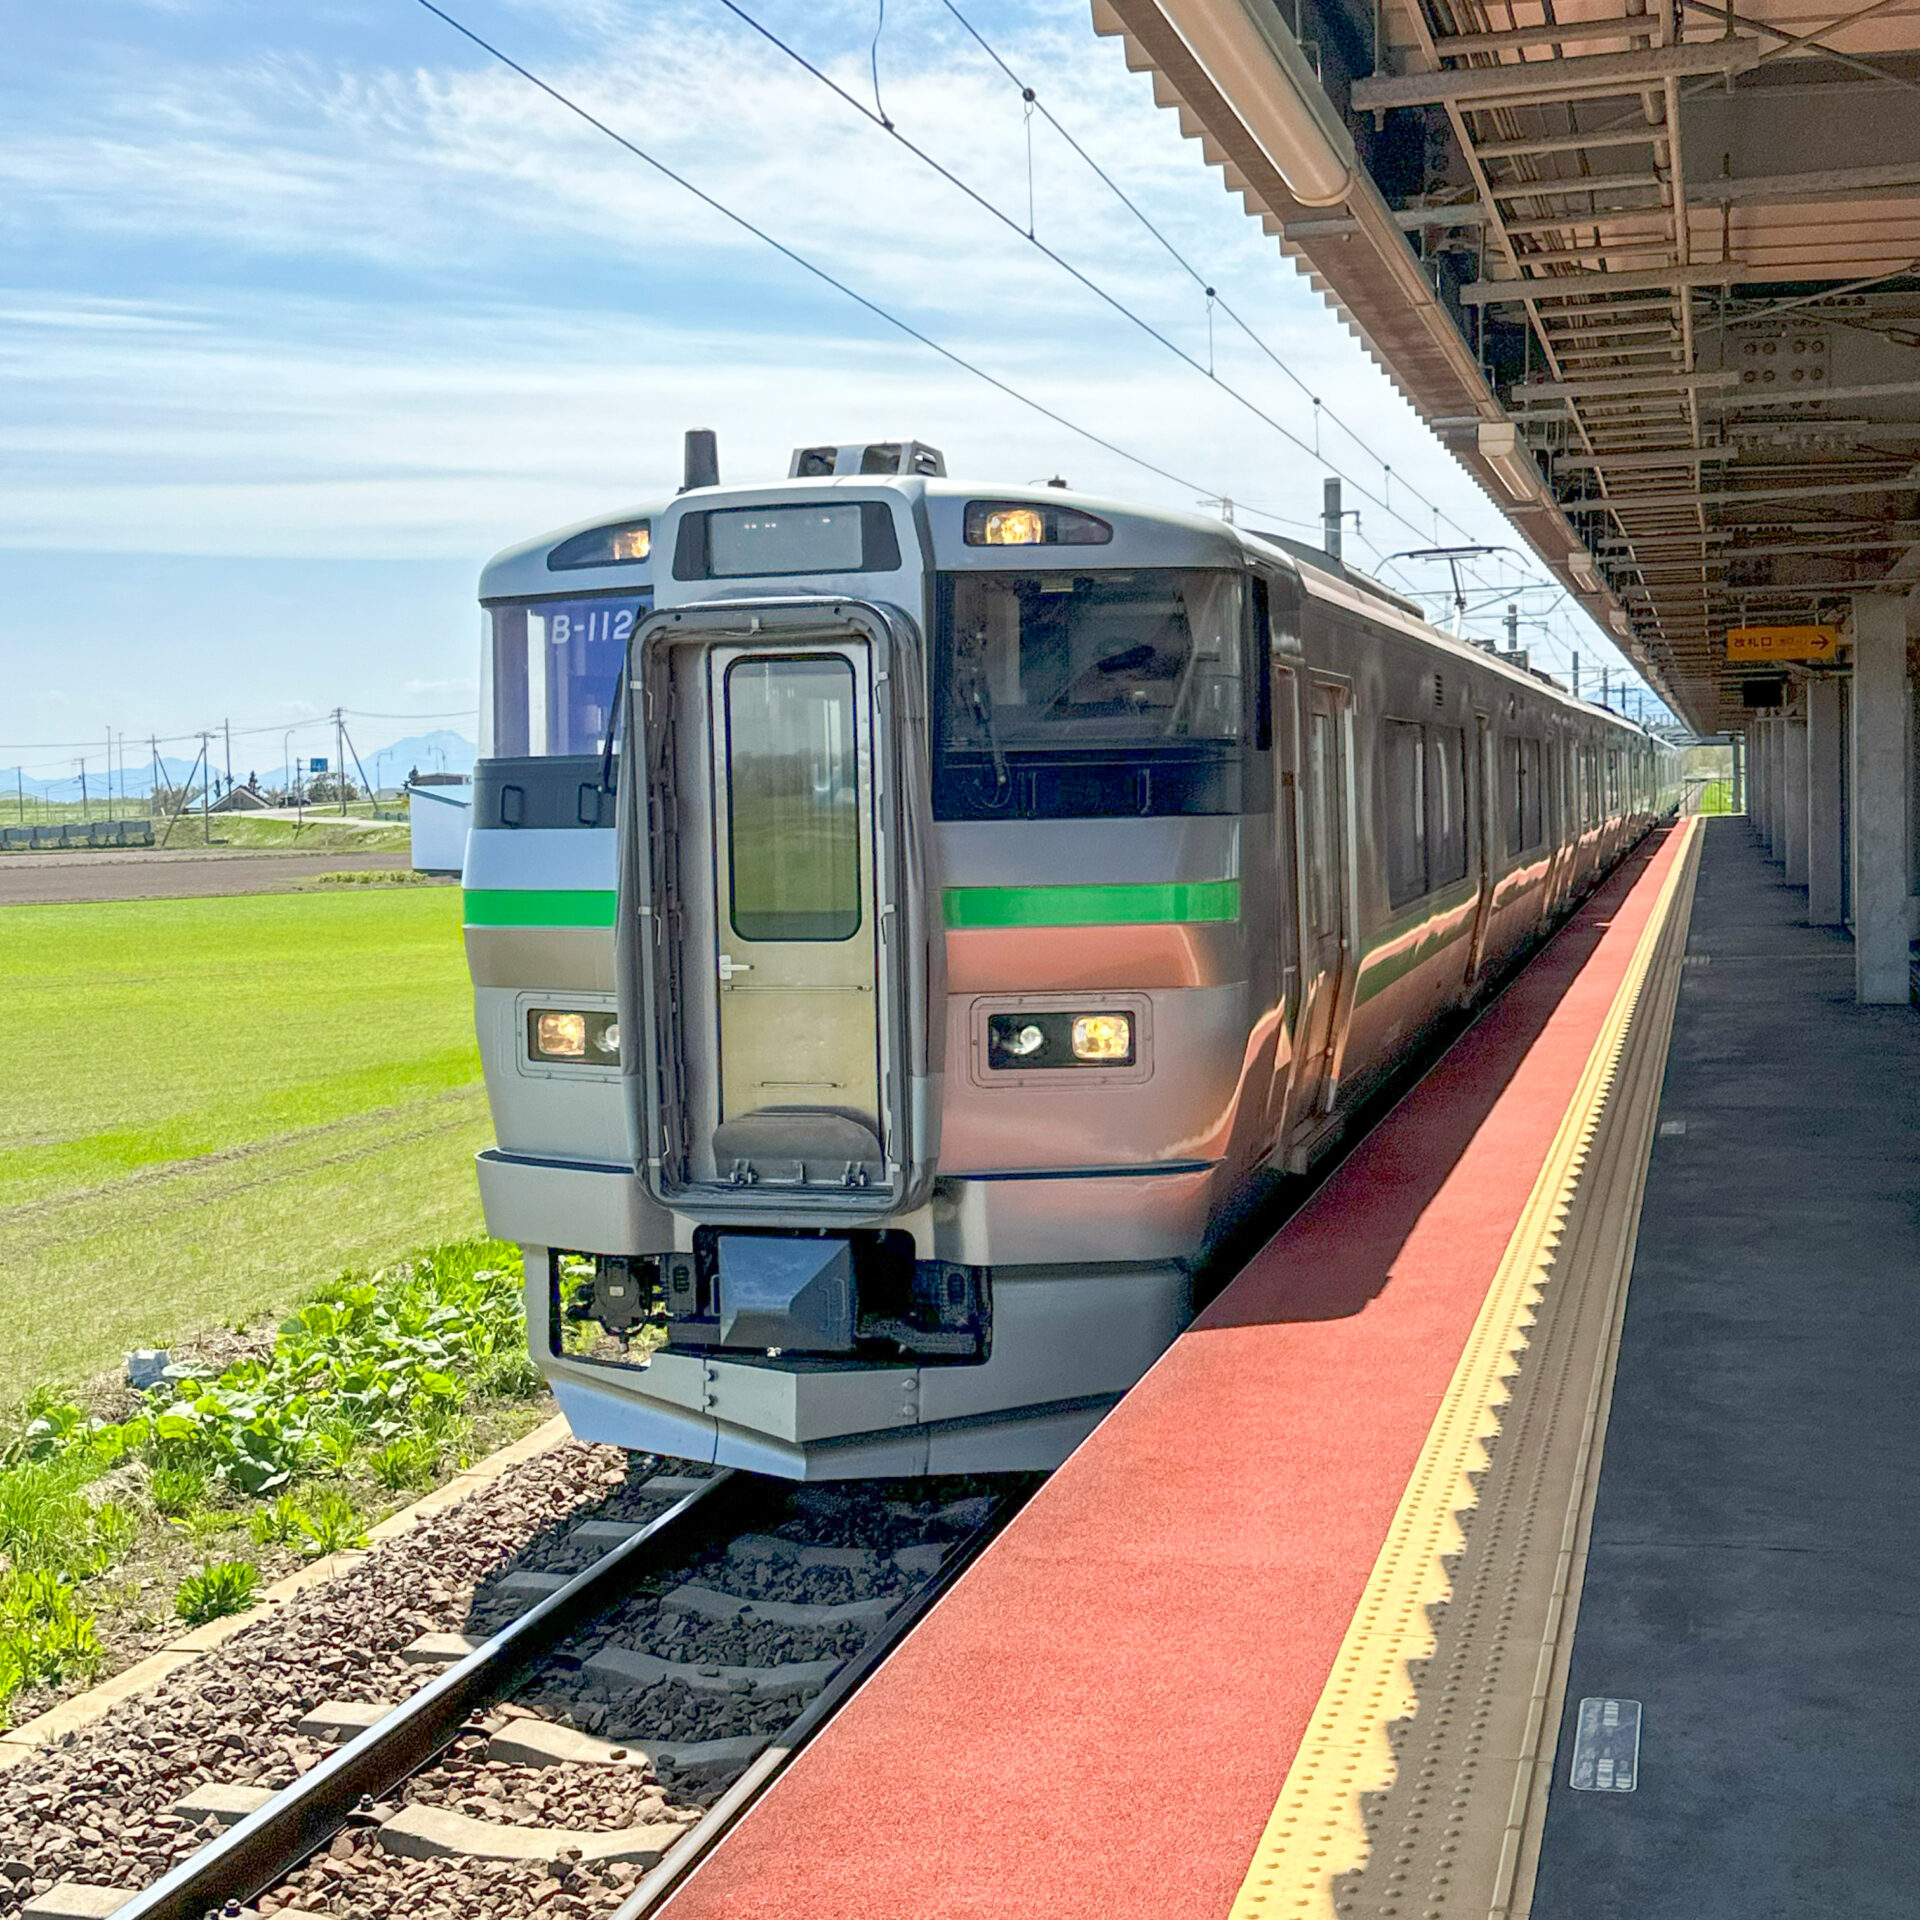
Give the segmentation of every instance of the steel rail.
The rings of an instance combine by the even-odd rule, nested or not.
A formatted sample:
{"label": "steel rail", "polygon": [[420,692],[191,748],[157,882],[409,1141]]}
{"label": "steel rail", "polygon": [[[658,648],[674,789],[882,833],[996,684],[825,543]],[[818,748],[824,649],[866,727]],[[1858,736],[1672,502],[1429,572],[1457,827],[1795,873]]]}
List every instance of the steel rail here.
{"label": "steel rail", "polygon": [[552,1646],[615,1603],[639,1574],[683,1559],[707,1539],[739,1530],[770,1497],[770,1484],[746,1475],[725,1472],[688,1494],[445,1672],[119,1909],[114,1920],[193,1920],[272,1887],[349,1824],[367,1803],[377,1801],[450,1745],[476,1712],[511,1690]]}
{"label": "steel rail", "polygon": [[1008,1493],[995,1514],[961,1542],[934,1575],[898,1608],[784,1731],[751,1764],[697,1824],[680,1838],[608,1920],[642,1920],[658,1911],[752,1807],[797,1754],[815,1736],[1014,1517],[1025,1499]]}

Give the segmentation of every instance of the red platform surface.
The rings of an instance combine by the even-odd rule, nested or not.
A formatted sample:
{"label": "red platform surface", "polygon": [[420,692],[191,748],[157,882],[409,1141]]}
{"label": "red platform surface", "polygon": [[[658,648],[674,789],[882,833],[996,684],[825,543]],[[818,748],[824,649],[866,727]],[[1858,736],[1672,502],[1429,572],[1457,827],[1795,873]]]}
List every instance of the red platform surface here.
{"label": "red platform surface", "polygon": [[1342,1165],[1085,1443],[664,1910],[671,1920],[1105,1920],[1120,1914],[1219,1920],[1232,1904],[1478,1312],[1679,847],[1670,833],[1648,841]]}

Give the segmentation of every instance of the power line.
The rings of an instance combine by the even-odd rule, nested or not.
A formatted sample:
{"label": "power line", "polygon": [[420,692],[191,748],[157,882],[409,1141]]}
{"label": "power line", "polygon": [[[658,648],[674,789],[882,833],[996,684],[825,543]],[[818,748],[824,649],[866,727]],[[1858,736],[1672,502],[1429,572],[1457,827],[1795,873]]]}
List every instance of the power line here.
{"label": "power line", "polygon": [[[868,107],[735,0],[719,0],[720,4],[835,95],[840,100],[1073,279],[1078,284],[1302,452],[1338,476],[1360,496],[1424,538],[1426,531],[1393,506],[1390,500],[1374,492],[1326,458],[1317,447],[1285,425],[1114,294],[1043,241],[905,134],[889,119]],[[1217,302],[1304,391],[1310,391],[1219,299],[1213,286],[1206,286],[1209,302]],[[1433,513],[1464,533],[1465,529],[1411,488],[1407,489]],[[1176,251],[1174,257],[1205,286],[1204,280]],[[1038,107],[1031,89],[1022,87],[1023,99]]]}
{"label": "power line", "polygon": [[1126,449],[1074,421],[959,354],[858,291],[777,238],[596,117],[590,111],[429,0],[417,0],[422,7],[493,58],[716,213],[893,328],[1018,403],[1090,443],[1197,495],[1218,492]]}
{"label": "power line", "polygon": [[[316,725],[332,725],[332,709],[303,719],[231,728],[232,737],[248,737],[305,730]],[[474,718],[476,706],[424,714],[379,713],[366,710],[342,709],[351,718],[407,722]],[[33,753],[90,750],[101,743],[97,736],[89,741],[0,743],[0,753]],[[200,730],[189,730],[175,735],[150,735],[153,745],[173,745],[200,740]]]}
{"label": "power line", "polygon": [[[1326,404],[1274,348],[1219,292],[1209,276],[1193,264],[1062,123],[955,4],[955,0],[942,0],[942,4],[979,48],[1021,94],[1023,103],[1039,113],[1075,154],[1179,266],[1248,340],[1312,402],[1317,418],[1323,415],[1341,430],[1359,450],[1389,474],[1392,468],[1334,409]],[[1469,530],[1403,478],[1402,485],[1427,510],[1470,539]],[[1314,458],[1364,494],[1363,489],[1320,454],[1316,444]]]}

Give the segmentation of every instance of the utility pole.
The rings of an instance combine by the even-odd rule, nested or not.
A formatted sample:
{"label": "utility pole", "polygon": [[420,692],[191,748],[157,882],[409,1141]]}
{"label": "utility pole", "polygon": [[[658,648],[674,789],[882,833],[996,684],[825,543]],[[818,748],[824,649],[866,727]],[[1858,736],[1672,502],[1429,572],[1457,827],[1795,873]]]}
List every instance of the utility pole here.
{"label": "utility pole", "polygon": [[26,812],[24,798],[23,766],[16,766],[16,784],[18,808],[20,821],[24,826],[26,819]]}
{"label": "utility pole", "polygon": [[230,719],[224,719],[223,724],[225,773],[227,790],[231,792],[233,784]]}
{"label": "utility pole", "polygon": [[1518,652],[1519,609],[1516,603],[1509,603],[1506,610],[1506,623],[1507,647],[1509,652]]}
{"label": "utility pole", "polygon": [[203,731],[199,736],[202,742],[201,756],[205,769],[202,790],[203,842],[210,846],[211,842],[210,819],[210,795],[212,780],[210,756],[211,731]]}
{"label": "utility pole", "polygon": [[1574,649],[1571,653],[1571,692],[1577,700],[1580,696],[1580,653]]}
{"label": "utility pole", "polygon": [[347,812],[344,771],[345,761],[344,730],[344,710],[336,708],[333,713],[336,735],[335,765],[340,814],[344,817]]}
{"label": "utility pole", "polygon": [[1342,532],[1343,520],[1341,479],[1329,476],[1323,483],[1323,548],[1333,558],[1340,559],[1342,555]]}
{"label": "utility pole", "polygon": [[1611,710],[1610,681],[1610,669],[1603,663],[1602,674],[1602,681],[1601,704]]}
{"label": "utility pole", "polygon": [[78,762],[80,773],[80,780],[82,800],[82,815],[83,823],[90,818],[90,809],[86,778],[86,762],[84,756]]}

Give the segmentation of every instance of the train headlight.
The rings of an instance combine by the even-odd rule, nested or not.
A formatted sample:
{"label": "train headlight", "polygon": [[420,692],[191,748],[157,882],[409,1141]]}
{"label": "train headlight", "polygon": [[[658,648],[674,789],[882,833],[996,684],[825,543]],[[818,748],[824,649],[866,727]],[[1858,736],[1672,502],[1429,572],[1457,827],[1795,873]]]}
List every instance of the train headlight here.
{"label": "train headlight", "polygon": [[1137,1064],[1136,1038],[1132,1016],[1118,1012],[1084,1013],[1040,1011],[990,1014],[987,1021],[987,1067],[996,1071],[1130,1067]]}
{"label": "train headlight", "polygon": [[535,1054],[545,1059],[584,1059],[586,1055],[586,1016],[580,1013],[564,1012],[543,1012],[535,1016],[533,1042]]}
{"label": "train headlight", "polygon": [[1133,1055],[1132,1021],[1124,1014],[1088,1014],[1074,1017],[1072,1028],[1071,1044],[1074,1057],[1083,1061],[1116,1064],[1130,1062]]}
{"label": "train headlight", "polygon": [[610,1012],[534,1009],[527,1014],[527,1043],[529,1056],[537,1062],[604,1066],[618,1064],[620,1044],[617,1016]]}

